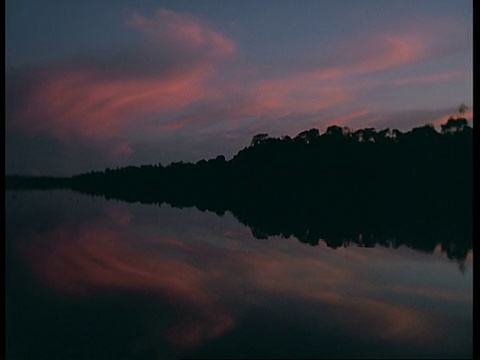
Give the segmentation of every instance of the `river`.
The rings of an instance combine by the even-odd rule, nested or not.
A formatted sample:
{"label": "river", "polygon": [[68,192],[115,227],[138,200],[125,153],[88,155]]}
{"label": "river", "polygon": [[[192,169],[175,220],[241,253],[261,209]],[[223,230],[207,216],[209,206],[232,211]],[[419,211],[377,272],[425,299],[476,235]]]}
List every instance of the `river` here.
{"label": "river", "polygon": [[471,358],[473,350],[473,254],[471,249],[463,262],[449,259],[439,244],[434,252],[424,252],[404,246],[361,246],[361,243],[332,248],[322,241],[314,247],[292,238],[273,237],[258,239],[228,211],[222,216],[199,209],[129,203],[84,195],[65,190],[50,191],[6,191],[6,359],[90,359],[329,358]]}

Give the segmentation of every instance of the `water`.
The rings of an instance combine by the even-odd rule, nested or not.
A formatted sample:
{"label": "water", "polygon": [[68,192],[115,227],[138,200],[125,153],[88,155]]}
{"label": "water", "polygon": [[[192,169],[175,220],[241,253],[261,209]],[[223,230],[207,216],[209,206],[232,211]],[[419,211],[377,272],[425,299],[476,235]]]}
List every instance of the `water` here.
{"label": "water", "polygon": [[472,251],[462,263],[449,259],[439,246],[432,254],[402,246],[397,249],[378,245],[372,248],[353,245],[332,249],[322,242],[317,246],[310,246],[291,238],[272,237],[259,240],[230,213],[221,216],[191,208],[176,208],[110,201],[66,191],[8,192],[6,197],[6,359],[140,359],[215,358],[472,358],[473,309]]}

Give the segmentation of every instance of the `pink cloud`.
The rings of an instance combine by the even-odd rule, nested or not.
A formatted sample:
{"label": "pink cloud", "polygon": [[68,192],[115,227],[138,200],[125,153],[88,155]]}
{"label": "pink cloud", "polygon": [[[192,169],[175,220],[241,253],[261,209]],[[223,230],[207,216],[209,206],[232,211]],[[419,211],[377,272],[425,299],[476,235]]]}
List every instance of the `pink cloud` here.
{"label": "pink cloud", "polygon": [[357,63],[347,67],[346,71],[356,73],[362,73],[377,72],[412,63],[424,57],[428,49],[428,41],[422,33],[398,33],[400,34],[393,33],[391,34],[375,34],[363,42],[359,43],[353,47],[354,52],[368,54],[365,58],[361,60]]}
{"label": "pink cloud", "polygon": [[465,76],[465,72],[461,71],[451,71],[449,72],[437,73],[425,75],[417,76],[406,77],[394,80],[393,83],[395,85],[400,85],[423,84],[427,84],[447,82],[460,79]]}
{"label": "pink cloud", "polygon": [[113,161],[116,159],[124,157],[128,157],[133,154],[133,150],[128,142],[124,141],[125,142],[120,142],[114,145],[114,146],[108,154],[108,157],[112,159]]}
{"label": "pink cloud", "polygon": [[308,75],[317,80],[341,79],[356,75],[381,72],[422,61],[433,56],[435,51],[430,34],[423,29],[411,30],[413,29],[405,30],[398,30],[384,31],[380,33],[369,33],[360,35],[352,41],[338,45],[332,50],[330,62],[336,65],[315,69]]}
{"label": "pink cloud", "polygon": [[[188,66],[171,69],[167,77],[165,72],[154,78],[135,77],[131,78],[102,77],[98,67],[76,68],[61,71],[51,68],[35,76],[28,98],[28,107],[18,112],[17,123],[31,133],[48,133],[60,139],[76,137],[87,139],[104,139],[126,132],[130,127],[142,125],[139,119],[148,115],[155,114],[159,117],[185,108],[194,103],[203,102],[209,107],[202,114],[177,118],[165,123],[159,121],[159,129],[178,130],[197,120],[212,116],[237,118],[254,116],[276,118],[293,114],[304,114],[338,107],[355,100],[362,89],[351,90],[351,77],[360,74],[376,72],[411,63],[424,57],[429,47],[427,34],[413,31],[405,33],[370,34],[352,44],[340,45],[335,53],[339,58],[339,65],[298,72],[264,79],[256,79],[250,84],[229,85],[225,82],[208,87],[206,83],[217,63],[234,55],[236,51],[236,44],[200,19],[188,14],[159,9],[151,19],[134,12],[127,17],[127,23],[148,36],[153,46],[165,47],[182,57],[195,58],[196,61],[181,59],[188,62]],[[233,98],[240,100],[241,106],[231,103]]]}
{"label": "pink cloud", "polygon": [[236,44],[231,40],[220,33],[212,29],[210,25],[205,21],[197,17],[187,13],[180,13],[165,9],[158,9],[152,19],[143,16],[136,12],[131,13],[127,18],[127,23],[135,28],[144,32],[160,43],[173,48],[180,46],[195,52],[209,50],[213,51],[214,55],[229,56],[233,55],[236,50]]}
{"label": "pink cloud", "polygon": [[159,79],[131,81],[97,80],[94,73],[90,71],[64,73],[57,75],[51,71],[48,77],[48,81],[42,82],[33,88],[30,94],[30,106],[19,113],[17,123],[32,133],[48,133],[62,140],[68,140],[77,138],[90,139],[108,139],[121,133],[127,125],[135,125],[135,117],[157,112],[167,111],[185,106],[201,98],[204,89],[200,83],[205,74],[204,68],[198,68],[189,73],[180,75],[174,79],[165,80]]}
{"label": "pink cloud", "polygon": [[[358,78],[360,76],[379,73],[415,64],[435,57],[438,51],[431,32],[426,28],[422,28],[403,30],[393,30],[389,32],[365,34],[361,36],[354,42],[338,45],[331,53],[333,66],[320,66],[316,68],[279,75],[264,79],[257,79],[246,89],[247,97],[241,115],[246,116],[262,116],[273,119],[294,114],[309,114],[317,112],[332,111],[336,108],[341,113],[342,107],[359,101],[369,91],[385,83]],[[423,81],[430,82],[454,80],[459,74],[455,73],[420,79],[404,79],[405,82]],[[360,117],[364,115],[363,110],[356,110]],[[349,114],[339,115],[340,120]]]}
{"label": "pink cloud", "polygon": [[253,88],[251,97],[253,105],[249,110],[252,115],[266,115],[272,117],[279,117],[294,113],[303,113],[316,112],[348,102],[353,97],[347,87],[334,84],[326,84],[316,79],[308,73],[306,74],[298,74],[286,77],[261,81]]}
{"label": "pink cloud", "polygon": [[[31,72],[24,88],[21,105],[16,108],[15,124],[30,135],[47,134],[66,144],[82,142],[104,153],[109,162],[134,155],[135,147],[131,145],[137,138],[152,139],[155,134],[201,129],[205,132],[228,133],[230,137],[273,129],[289,131],[303,129],[307,126],[323,127],[336,121],[352,124],[365,118],[365,107],[373,113],[380,106],[390,106],[383,99],[380,104],[375,98],[374,91],[386,86],[446,83],[459,79],[460,71],[452,71],[417,77],[411,76],[390,81],[380,76],[388,71],[403,69],[451,54],[451,50],[436,38],[452,28],[446,24],[429,23],[364,34],[344,44],[336,44],[326,50],[326,56],[312,68],[297,68],[275,74],[275,65],[268,71],[252,71],[251,64],[245,69],[221,67],[225,62],[234,58],[238,51],[236,43],[215,29],[206,21],[190,14],[161,9],[150,17],[132,11],[126,15],[127,24],[145,36],[145,43],[138,47],[103,59],[99,57],[52,66]],[[288,126],[281,119],[294,119]]]}
{"label": "pink cloud", "polygon": [[[441,125],[446,123],[450,117],[452,117],[456,118],[460,114],[456,113],[453,112],[448,115],[445,115],[440,117],[432,118],[425,122],[436,126],[439,131],[441,126]],[[472,121],[473,123],[473,109],[468,109],[465,113],[460,116],[463,117],[467,119],[470,124],[470,126],[473,126]]]}
{"label": "pink cloud", "polygon": [[[204,83],[222,62],[232,56],[236,50],[235,43],[213,29],[207,24],[190,15],[160,9],[151,20],[134,12],[128,19],[128,23],[149,36],[149,45],[159,49],[157,53],[144,47],[138,51],[149,51],[148,55],[156,56],[160,67],[149,76],[144,76],[141,62],[136,64],[142,58],[137,53],[128,68],[115,66],[119,59],[113,57],[110,62],[114,65],[110,68],[104,64],[105,60],[90,60],[85,63],[62,64],[30,72],[22,106],[18,106],[14,115],[15,125],[32,135],[48,134],[64,142],[75,140],[87,140],[97,142],[129,133],[129,129],[142,127],[142,117],[156,115],[160,121],[163,114],[182,109],[209,96],[209,90]],[[132,152],[128,144],[123,143],[110,150],[111,155],[128,155]],[[165,56],[169,57],[168,61],[162,61]]]}
{"label": "pink cloud", "polygon": [[362,109],[348,114],[335,117],[322,125],[325,127],[327,127],[332,125],[352,127],[355,123],[359,121],[364,120],[365,116],[369,115],[370,111],[366,109]]}

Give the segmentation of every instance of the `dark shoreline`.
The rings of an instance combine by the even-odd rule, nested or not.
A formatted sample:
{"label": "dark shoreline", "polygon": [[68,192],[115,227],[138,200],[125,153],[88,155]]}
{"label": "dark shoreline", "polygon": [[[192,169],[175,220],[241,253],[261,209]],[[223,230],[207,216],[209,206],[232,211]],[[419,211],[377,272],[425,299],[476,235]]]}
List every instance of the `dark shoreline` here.
{"label": "dark shoreline", "polygon": [[387,129],[377,133],[374,129],[363,129],[352,133],[349,129],[332,126],[322,135],[315,129],[305,131],[294,137],[271,138],[264,134],[255,135],[250,146],[242,150],[229,161],[222,156],[195,163],[173,163],[167,166],[157,165],[132,166],[65,177],[6,176],[6,190],[53,189],[71,189],[80,193],[125,201],[159,205],[166,203],[176,207],[195,207],[203,211],[208,210],[221,215],[229,211],[241,222],[251,228],[254,236],[261,239],[271,236],[296,237],[299,241],[316,246],[323,239],[331,248],[353,243],[365,246],[380,244],[395,246],[406,244],[424,251],[432,251],[440,243],[451,259],[464,259],[472,244],[473,210],[473,130],[461,119],[450,119],[439,134],[430,124],[404,133]]}

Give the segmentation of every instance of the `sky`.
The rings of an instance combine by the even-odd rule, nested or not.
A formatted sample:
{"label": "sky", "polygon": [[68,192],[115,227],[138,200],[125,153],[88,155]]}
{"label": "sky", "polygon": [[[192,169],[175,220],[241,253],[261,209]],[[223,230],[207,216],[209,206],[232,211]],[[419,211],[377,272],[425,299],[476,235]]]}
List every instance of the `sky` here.
{"label": "sky", "polygon": [[161,163],[165,165],[175,161],[194,162],[223,154],[228,159],[248,145],[255,134],[266,133],[271,136],[296,135],[302,131],[317,127],[322,133],[330,125],[349,126],[352,130],[367,127],[407,130],[430,123],[437,127],[456,114],[461,103],[467,105],[466,118],[473,120],[472,0],[361,0],[241,0],[203,1],[105,0],[85,1],[63,0],[6,0],[5,170],[7,174],[68,175],[123,166]]}

